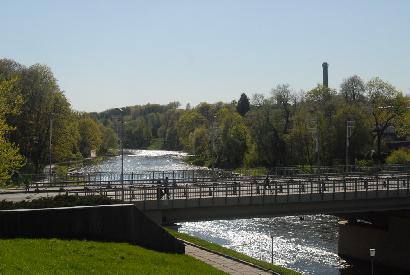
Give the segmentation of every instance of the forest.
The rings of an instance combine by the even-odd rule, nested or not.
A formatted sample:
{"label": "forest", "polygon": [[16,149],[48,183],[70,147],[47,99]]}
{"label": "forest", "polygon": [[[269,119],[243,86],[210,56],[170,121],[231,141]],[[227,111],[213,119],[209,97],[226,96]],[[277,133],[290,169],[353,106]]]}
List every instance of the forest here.
{"label": "forest", "polygon": [[204,102],[192,107],[188,105],[182,108],[179,102],[172,102],[166,105],[150,104],[115,108],[98,113],[89,113],[74,111],[52,72],[46,65],[37,64],[27,67],[9,59],[0,59],[0,182],[7,182],[16,171],[27,173],[41,173],[48,163],[61,163],[89,158],[93,152],[100,156],[116,154],[122,140],[124,148],[182,150],[192,154],[191,160],[194,164],[224,168],[251,167],[268,167],[302,165],[345,165],[347,148],[348,164],[371,165],[378,163],[410,163],[409,143],[410,129],[410,99],[388,82],[377,77],[372,78],[366,82],[356,75],[345,78],[338,90],[319,85],[309,90],[296,92],[287,84],[278,84],[267,94],[256,93],[249,96],[245,93],[238,93],[238,99],[228,103],[219,102],[211,104]]}
{"label": "forest", "polygon": [[[357,74],[345,79],[338,90],[319,85],[310,90],[296,93],[288,84],[280,84],[273,88],[268,95],[255,93],[249,97],[243,92],[238,99],[228,103],[219,102],[214,104],[201,103],[192,108],[189,104],[183,109],[177,101],[167,105],[149,104],[141,106],[131,106],[90,114],[104,126],[114,128],[123,139],[125,148],[142,148],[176,150],[181,150],[191,153],[195,164],[225,168],[248,167],[268,167],[302,165],[344,165],[346,161],[346,146],[348,156],[347,163],[366,166],[384,162],[395,163],[410,163],[410,150],[400,147],[409,145],[410,121],[410,99],[388,82],[376,77],[364,82]],[[123,127],[118,127],[112,118],[121,116]]]}

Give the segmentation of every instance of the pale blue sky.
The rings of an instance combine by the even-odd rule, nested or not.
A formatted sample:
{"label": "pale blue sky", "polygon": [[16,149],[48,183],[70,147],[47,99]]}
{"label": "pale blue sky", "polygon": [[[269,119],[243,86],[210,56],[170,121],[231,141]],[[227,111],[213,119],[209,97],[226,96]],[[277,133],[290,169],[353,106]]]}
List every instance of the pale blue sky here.
{"label": "pale blue sky", "polygon": [[303,1],[108,1],[2,0],[0,4],[1,29],[0,36],[0,56],[13,59],[23,64],[43,63],[50,66],[74,108],[83,111],[102,111],[106,108],[149,103],[167,103],[171,101],[179,101],[184,105],[188,102],[195,105],[203,101],[212,102],[238,99],[241,92],[252,93],[268,93],[270,89],[280,83],[288,83],[296,90],[313,88],[322,78],[322,61],[329,62],[329,85],[337,89],[343,79],[356,73],[367,80],[375,75],[387,80],[406,93],[410,93],[410,0],[368,1]]}

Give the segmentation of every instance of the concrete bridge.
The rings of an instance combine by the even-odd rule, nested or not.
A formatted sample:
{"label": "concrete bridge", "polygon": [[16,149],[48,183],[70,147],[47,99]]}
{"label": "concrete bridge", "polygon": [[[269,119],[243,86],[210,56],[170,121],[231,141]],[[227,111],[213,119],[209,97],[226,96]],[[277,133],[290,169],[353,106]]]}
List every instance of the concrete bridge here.
{"label": "concrete bridge", "polygon": [[169,224],[186,221],[278,216],[285,215],[328,214],[340,216],[338,253],[345,256],[369,261],[369,248],[376,248],[377,252],[375,262],[404,269],[410,271],[410,255],[407,251],[410,241],[410,174],[407,170],[390,173],[362,173],[296,174],[281,176],[277,175],[254,177],[222,172],[215,174],[209,171],[184,171],[150,172],[135,174],[119,175],[99,173],[67,175],[65,179],[49,180],[46,177],[27,186],[28,192],[45,192],[53,194],[62,193],[82,195],[100,194],[135,205],[154,221],[160,224]]}

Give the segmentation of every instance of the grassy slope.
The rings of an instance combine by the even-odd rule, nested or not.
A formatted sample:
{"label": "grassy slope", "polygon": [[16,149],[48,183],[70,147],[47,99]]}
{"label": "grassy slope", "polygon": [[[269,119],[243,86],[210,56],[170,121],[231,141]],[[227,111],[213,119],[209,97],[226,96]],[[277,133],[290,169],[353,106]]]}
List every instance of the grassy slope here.
{"label": "grassy slope", "polygon": [[0,239],[0,274],[65,274],[69,273],[74,274],[87,274],[91,273],[104,274],[225,274],[191,257],[184,255],[161,253],[124,243],[115,243],[84,241],[49,239]]}
{"label": "grassy slope", "polygon": [[189,235],[171,230],[173,229],[166,228],[170,233],[176,237],[198,245],[209,249],[235,258],[240,259],[259,266],[263,267],[263,268],[272,270],[281,274],[287,275],[291,275],[300,274],[298,272],[278,266],[262,261],[253,258],[246,255],[227,248],[221,246]]}

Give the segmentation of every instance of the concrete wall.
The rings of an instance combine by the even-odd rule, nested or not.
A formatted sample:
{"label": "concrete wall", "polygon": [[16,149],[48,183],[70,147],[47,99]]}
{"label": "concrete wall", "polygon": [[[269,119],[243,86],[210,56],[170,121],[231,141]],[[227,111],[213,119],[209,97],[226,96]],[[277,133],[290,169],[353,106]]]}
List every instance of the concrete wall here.
{"label": "concrete wall", "polygon": [[371,248],[376,248],[376,255],[374,259],[375,263],[410,271],[410,254],[408,251],[410,243],[410,219],[392,216],[389,220],[389,225],[385,228],[379,228],[368,225],[349,223],[339,225],[339,233],[338,252],[341,256],[363,260],[370,261],[369,250]]}
{"label": "concrete wall", "polygon": [[399,197],[375,198],[372,193],[368,195],[366,199],[351,197],[345,200],[342,194],[335,194],[335,198],[331,193],[323,197],[323,201],[320,194],[306,194],[299,197],[274,196],[213,198],[168,200],[135,202],[136,206],[158,223],[165,224],[190,221],[262,217],[289,215],[328,214],[337,215],[345,213],[385,211],[399,209],[410,209],[410,197]]}
{"label": "concrete wall", "polygon": [[51,238],[78,239],[96,240],[120,242],[126,242],[139,245],[147,248],[165,252],[180,253],[184,253],[184,245],[176,239],[156,223],[147,217],[133,205],[108,205],[104,206],[88,206],[57,208],[16,210],[10,210],[0,211],[0,238],[26,237],[33,238]]}

